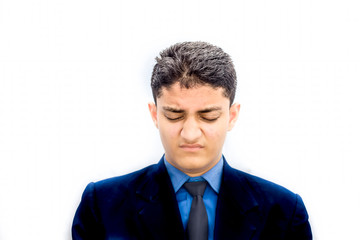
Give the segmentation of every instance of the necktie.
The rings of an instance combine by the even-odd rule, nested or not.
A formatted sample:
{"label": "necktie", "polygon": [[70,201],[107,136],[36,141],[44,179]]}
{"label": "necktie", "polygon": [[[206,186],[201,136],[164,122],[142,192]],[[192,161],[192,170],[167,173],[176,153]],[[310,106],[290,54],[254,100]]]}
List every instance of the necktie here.
{"label": "necktie", "polygon": [[193,197],[187,228],[188,240],[208,240],[208,220],[205,206],[202,197],[204,193],[207,183],[206,181],[200,181],[196,182],[188,182],[184,184],[185,189],[190,193]]}

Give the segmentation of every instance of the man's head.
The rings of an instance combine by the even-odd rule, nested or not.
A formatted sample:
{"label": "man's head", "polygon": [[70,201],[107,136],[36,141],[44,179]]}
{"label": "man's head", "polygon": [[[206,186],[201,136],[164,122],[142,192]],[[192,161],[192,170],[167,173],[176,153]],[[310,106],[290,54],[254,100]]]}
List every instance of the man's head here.
{"label": "man's head", "polygon": [[157,103],[157,98],[161,96],[162,90],[171,87],[173,84],[178,82],[180,86],[188,89],[198,85],[208,85],[214,88],[222,88],[224,96],[230,99],[230,105],[233,103],[235,95],[237,81],[236,80],[236,73],[230,56],[220,48],[204,42],[184,42],[182,43],[178,43],[166,49],[160,53],[160,57],[155,58],[157,62],[154,67],[151,80],[151,87],[155,103]]}
{"label": "man's head", "polygon": [[202,42],[179,43],[163,51],[154,68],[152,80],[152,86],[154,97],[156,103],[149,103],[149,109],[155,125],[159,130],[161,139],[165,150],[165,157],[169,163],[190,176],[199,176],[211,169],[221,158],[223,145],[228,131],[232,129],[237,119],[240,107],[239,103],[232,104],[234,98],[236,86],[236,76],[230,57],[219,48]]}

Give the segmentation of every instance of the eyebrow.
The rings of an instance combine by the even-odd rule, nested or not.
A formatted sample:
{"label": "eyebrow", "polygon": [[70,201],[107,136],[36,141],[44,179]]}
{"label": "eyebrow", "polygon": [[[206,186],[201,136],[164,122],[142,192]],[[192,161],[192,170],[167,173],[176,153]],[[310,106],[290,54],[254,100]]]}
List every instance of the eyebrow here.
{"label": "eyebrow", "polygon": [[[165,111],[173,112],[174,113],[184,113],[185,111],[181,109],[171,107],[167,106],[164,106],[163,109]],[[208,107],[210,108],[206,108],[202,110],[198,111],[198,113],[207,113],[215,111],[221,111],[222,108],[220,107]]]}
{"label": "eyebrow", "polygon": [[167,106],[165,106],[164,105],[163,110],[166,111],[177,113],[182,113],[186,111],[183,110]]}
{"label": "eyebrow", "polygon": [[199,113],[206,113],[216,111],[221,111],[222,108],[220,107],[210,107],[203,110],[200,110]]}

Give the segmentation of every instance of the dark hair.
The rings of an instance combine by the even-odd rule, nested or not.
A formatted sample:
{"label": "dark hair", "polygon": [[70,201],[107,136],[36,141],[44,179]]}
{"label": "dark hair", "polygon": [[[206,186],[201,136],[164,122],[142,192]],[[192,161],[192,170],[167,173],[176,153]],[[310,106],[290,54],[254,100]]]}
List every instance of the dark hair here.
{"label": "dark hair", "polygon": [[220,87],[224,89],[224,96],[230,99],[230,105],[233,103],[235,95],[237,82],[235,69],[230,56],[220,48],[205,42],[184,42],[173,45],[161,52],[159,57],[156,57],[156,63],[153,69],[151,80],[151,86],[155,104],[156,102],[156,98],[161,96],[163,87],[170,88],[174,83],[179,82],[181,87],[191,88],[197,85],[209,85],[216,89]]}

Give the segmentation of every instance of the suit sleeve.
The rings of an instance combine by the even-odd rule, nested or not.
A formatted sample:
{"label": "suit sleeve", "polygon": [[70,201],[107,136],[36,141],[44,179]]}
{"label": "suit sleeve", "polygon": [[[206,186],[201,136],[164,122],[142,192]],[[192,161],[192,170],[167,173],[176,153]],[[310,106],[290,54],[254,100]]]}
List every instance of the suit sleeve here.
{"label": "suit sleeve", "polygon": [[73,240],[90,240],[94,239],[99,240],[104,239],[104,231],[102,226],[101,221],[96,204],[96,200],[95,185],[94,183],[90,183],[86,188],[83,193],[82,198],[74,217],[72,228],[72,236]]}
{"label": "suit sleeve", "polygon": [[306,210],[305,206],[300,196],[296,194],[296,202],[294,212],[286,239],[291,240],[312,240],[312,234],[310,225],[308,219],[308,214]]}

